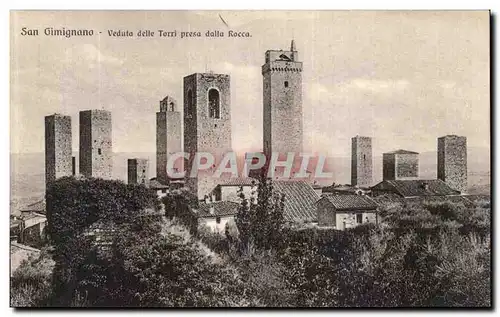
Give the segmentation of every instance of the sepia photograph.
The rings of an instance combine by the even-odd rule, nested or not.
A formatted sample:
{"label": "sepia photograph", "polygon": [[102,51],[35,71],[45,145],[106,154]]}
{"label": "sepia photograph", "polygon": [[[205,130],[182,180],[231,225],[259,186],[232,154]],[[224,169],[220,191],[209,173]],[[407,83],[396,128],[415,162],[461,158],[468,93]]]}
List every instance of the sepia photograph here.
{"label": "sepia photograph", "polygon": [[492,308],[491,137],[491,11],[483,10],[224,11],[10,10],[10,76],[10,306],[14,308],[221,308]]}

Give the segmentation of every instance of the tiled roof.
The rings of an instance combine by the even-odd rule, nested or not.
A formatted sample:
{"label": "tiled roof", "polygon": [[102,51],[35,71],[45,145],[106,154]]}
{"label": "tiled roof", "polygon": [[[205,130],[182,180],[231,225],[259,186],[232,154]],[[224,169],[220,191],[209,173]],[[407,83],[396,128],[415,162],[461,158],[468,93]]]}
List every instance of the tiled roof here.
{"label": "tiled roof", "polygon": [[255,179],[250,177],[241,177],[239,178],[233,178],[225,179],[218,185],[223,186],[248,186],[257,185],[259,181]]}
{"label": "tiled roof", "polygon": [[367,196],[361,195],[339,195],[325,194],[322,199],[324,199],[330,202],[336,210],[373,210],[377,208],[377,204],[372,199]]}
{"label": "tiled roof", "polygon": [[301,221],[310,222],[317,221],[316,204],[315,206],[316,201],[320,198],[312,186],[304,181],[292,181],[278,180],[272,182],[275,191],[285,194],[285,200],[284,217],[286,221]]}
{"label": "tiled roof", "polygon": [[437,179],[431,180],[389,180],[383,181],[372,188],[372,190],[379,190],[396,193],[404,197],[423,196],[438,196],[459,195],[459,192],[450,188],[444,181]]}
{"label": "tiled roof", "polygon": [[409,202],[413,202],[421,204],[430,203],[439,203],[448,202],[460,204],[460,203],[466,206],[471,207],[475,204],[465,196],[421,196],[419,197],[415,197],[407,198],[408,203]]}
{"label": "tiled roof", "polygon": [[[239,203],[228,201],[217,201],[219,202],[205,203],[200,203],[197,212],[198,217],[204,218],[213,217],[230,216],[236,214],[240,205]],[[210,214],[210,207],[213,206],[213,214]]]}
{"label": "tiled roof", "polygon": [[45,213],[46,208],[46,204],[45,199],[43,199],[41,200],[36,202],[28,205],[22,209],[21,208],[21,212],[36,212]]}
{"label": "tiled roof", "polygon": [[417,152],[411,151],[400,149],[395,151],[384,153],[385,154],[420,154]]}

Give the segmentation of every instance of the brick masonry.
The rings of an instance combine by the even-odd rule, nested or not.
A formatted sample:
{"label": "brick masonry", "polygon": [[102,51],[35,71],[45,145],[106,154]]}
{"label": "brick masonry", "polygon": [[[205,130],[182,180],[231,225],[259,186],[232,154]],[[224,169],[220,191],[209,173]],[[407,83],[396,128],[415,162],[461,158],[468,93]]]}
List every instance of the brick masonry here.
{"label": "brick masonry", "polygon": [[[174,153],[182,151],[181,121],[181,117],[176,100],[169,96],[166,96],[160,103],[160,111],[156,113],[156,170],[157,180],[163,184],[168,184],[167,166],[168,158]],[[182,165],[178,166],[177,161],[175,167],[182,168]]]}
{"label": "brick masonry", "polygon": [[47,184],[60,177],[72,175],[72,141],[71,118],[72,117],[56,114],[45,117],[45,179]]}
{"label": "brick masonry", "polygon": [[352,146],[351,169],[351,185],[356,186],[364,187],[368,187],[372,185],[373,180],[372,175],[373,166],[372,157],[372,139],[369,137],[360,136],[352,137]]}
{"label": "brick masonry", "polygon": [[[197,73],[184,77],[184,151],[191,154],[191,160],[196,152],[209,152],[216,158],[214,168],[216,168],[222,157],[225,153],[232,151],[231,136],[231,109],[230,76],[224,74],[202,73]],[[198,177],[194,178],[189,177],[192,165],[190,160],[186,167],[186,186],[202,198],[214,188],[218,180],[213,179],[205,173],[198,174]],[[213,89],[212,94],[218,94],[219,98],[219,108],[218,115],[210,115],[209,110],[209,93]]]}
{"label": "brick masonry", "polygon": [[112,129],[111,112],[104,110],[88,110],[80,112],[80,141],[79,164],[80,174],[86,177],[90,177],[107,179],[111,179],[112,175]]}
{"label": "brick masonry", "polygon": [[147,186],[149,182],[149,161],[146,159],[141,159],[135,158],[133,159],[128,159],[128,184],[143,184]]}
{"label": "brick masonry", "polygon": [[442,180],[453,189],[460,191],[462,193],[466,193],[467,189],[467,141],[466,137],[453,135],[449,135],[438,138],[438,159],[437,157],[438,165],[438,172],[437,170],[438,179]]}

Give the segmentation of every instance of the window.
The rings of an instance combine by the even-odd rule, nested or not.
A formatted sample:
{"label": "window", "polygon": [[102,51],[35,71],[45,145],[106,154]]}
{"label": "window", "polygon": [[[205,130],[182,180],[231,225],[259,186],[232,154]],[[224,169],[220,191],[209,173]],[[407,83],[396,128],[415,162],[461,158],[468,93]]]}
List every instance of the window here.
{"label": "window", "polygon": [[101,155],[102,153],[101,148],[98,148],[98,154]]}
{"label": "window", "polygon": [[215,118],[219,119],[220,117],[220,100],[219,91],[215,89],[210,89],[208,93],[209,113],[209,117],[211,118]]}
{"label": "window", "polygon": [[362,214],[360,213],[358,214],[356,214],[356,222],[359,224],[363,223],[362,222]]}
{"label": "window", "polygon": [[172,101],[170,104],[170,111],[174,111],[174,104]]}
{"label": "window", "polygon": [[287,81],[284,82],[284,87],[287,88],[289,87],[289,82]]}
{"label": "window", "polygon": [[219,224],[221,223],[221,218],[220,217],[216,217],[216,223]]}
{"label": "window", "polygon": [[366,154],[363,154],[363,160],[366,160]]}

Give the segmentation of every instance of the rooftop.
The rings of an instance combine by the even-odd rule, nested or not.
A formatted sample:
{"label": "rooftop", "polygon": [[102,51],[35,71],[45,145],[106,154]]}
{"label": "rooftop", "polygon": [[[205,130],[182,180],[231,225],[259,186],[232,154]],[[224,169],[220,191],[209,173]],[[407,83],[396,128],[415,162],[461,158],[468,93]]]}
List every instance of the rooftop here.
{"label": "rooftop", "polygon": [[[213,217],[230,216],[236,214],[240,205],[239,203],[228,201],[216,201],[218,202],[204,203],[200,203],[197,211],[198,213],[198,217],[205,218]],[[210,207],[213,207],[213,214],[210,213]]]}
{"label": "rooftop", "polygon": [[376,202],[367,196],[359,195],[338,195],[326,194],[321,198],[331,203],[336,210],[376,210],[377,206]]}
{"label": "rooftop", "polygon": [[42,199],[40,200],[28,205],[20,210],[22,212],[34,212],[45,213],[46,209],[46,204],[45,199]]}
{"label": "rooftop", "polygon": [[417,152],[411,151],[400,149],[390,152],[384,153],[385,154],[420,154]]}
{"label": "rooftop", "polygon": [[404,197],[427,196],[442,196],[459,195],[461,192],[451,189],[444,181],[437,179],[430,180],[386,180],[381,182],[373,187],[372,188],[373,190],[377,190],[396,193]]}
{"label": "rooftop", "polygon": [[315,203],[320,198],[312,186],[304,181],[297,181],[277,180],[272,182],[275,191],[285,194],[285,202],[284,217],[286,221],[298,221],[313,222],[317,221],[316,207]]}

